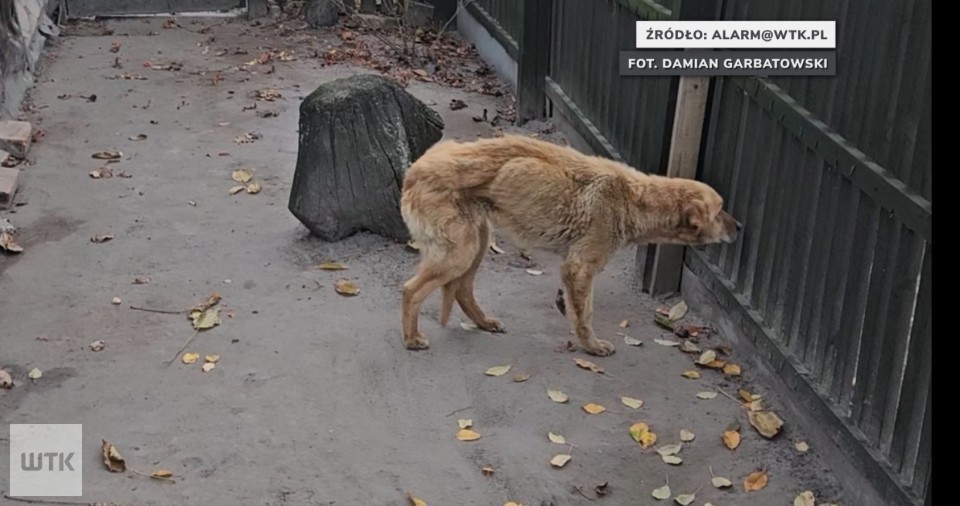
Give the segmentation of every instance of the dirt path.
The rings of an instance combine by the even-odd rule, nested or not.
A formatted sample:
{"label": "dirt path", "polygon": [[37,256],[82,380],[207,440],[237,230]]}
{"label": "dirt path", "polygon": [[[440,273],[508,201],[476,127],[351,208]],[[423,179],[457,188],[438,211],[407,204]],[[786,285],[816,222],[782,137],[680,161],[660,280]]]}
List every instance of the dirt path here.
{"label": "dirt path", "polygon": [[[619,345],[615,356],[599,359],[563,350],[569,328],[554,306],[557,261],[546,255],[533,255],[544,276],[532,276],[512,245],[486,261],[478,278],[480,302],[507,324],[507,335],[475,334],[456,325],[443,331],[436,326],[437,299],[428,301],[423,325],[434,347],[420,354],[404,351],[398,331],[399,287],[415,266],[416,253],[364,234],[334,245],[311,239],[285,207],[296,158],[298,102],[320,82],[367,70],[346,65],[324,66],[315,57],[276,62],[273,73],[224,72],[218,85],[207,70],[235,66],[255,58],[261,46],[296,42],[297,32],[279,40],[237,21],[199,33],[210,21],[163,30],[162,20],[110,22],[113,35],[68,36],[59,41],[32,97],[44,134],[24,169],[23,206],[9,216],[20,228],[24,255],[0,259],[0,365],[18,377],[18,387],[0,393],[0,422],[84,424],[84,500],[159,505],[406,504],[405,490],[434,505],[575,505],[591,503],[598,483],[610,483],[598,504],[655,504],[651,492],[668,481],[674,495],[696,493],[695,505],[786,504],[807,488],[824,500],[837,500],[840,493],[813,451],[799,455],[792,443],[803,438],[789,424],[775,442],[762,439],[747,423],[744,409],[726,396],[699,400],[695,394],[720,388],[734,395],[742,384],[763,395],[763,387],[712,370],[697,381],[683,378],[694,357],[653,342],[666,333],[651,323],[656,304],[631,287],[634,251],[624,251],[599,279],[596,298],[598,332]],[[496,98],[414,81],[409,90],[438,109],[447,123],[446,137],[472,138],[491,134],[491,126],[471,120],[482,108],[497,109]],[[214,371],[202,374],[199,364],[162,366],[192,332],[186,317],[133,311],[128,305],[183,310],[215,291],[223,294],[223,324],[197,336],[189,351],[222,356]],[[697,435],[681,450],[682,466],[666,465],[652,449],[643,450],[630,438],[629,426],[640,421],[650,424],[660,445],[679,442],[681,428]],[[106,472],[98,456],[101,437],[117,444],[132,469],[172,469],[176,484]],[[101,165],[90,155],[103,150],[122,150],[123,159],[111,167],[133,176],[94,180],[87,173]],[[229,196],[232,169],[254,167],[263,192]],[[742,479],[759,466],[769,471],[769,485],[757,492],[744,493]],[[549,430],[573,444],[571,461],[561,470],[550,467],[550,458],[571,448],[547,441]],[[334,280],[345,275],[359,283],[361,295],[347,299],[333,292]],[[482,438],[473,442],[456,441],[457,418],[470,418]],[[744,440],[735,452],[723,447],[721,433],[737,420]],[[326,259],[345,262],[350,270],[334,274],[312,268]],[[573,358],[592,359],[607,371],[601,375],[575,367]],[[255,101],[253,92],[274,87],[284,96],[273,102]],[[710,483],[710,470],[733,481],[732,489],[717,490]],[[550,401],[546,389],[560,389],[571,397],[566,405]],[[142,63],[182,63],[181,71],[147,69]],[[484,376],[487,367],[513,365],[505,377]],[[588,415],[580,406],[593,402],[608,408],[602,415]],[[620,403],[621,395],[644,400],[636,411]],[[643,340],[643,346],[626,346],[618,331]],[[45,373],[34,385],[24,377],[35,366]],[[6,489],[7,461],[0,458],[0,489]],[[254,131],[263,137],[238,145],[234,139]],[[470,107],[454,112],[446,104],[462,98]],[[97,234],[115,235],[110,243],[90,243]],[[95,339],[106,342],[103,352],[87,348]],[[527,382],[512,382],[515,373],[529,373]],[[149,284],[132,284],[137,276],[149,276]],[[109,79],[140,74],[147,80]],[[694,310],[684,321],[698,324]]]}

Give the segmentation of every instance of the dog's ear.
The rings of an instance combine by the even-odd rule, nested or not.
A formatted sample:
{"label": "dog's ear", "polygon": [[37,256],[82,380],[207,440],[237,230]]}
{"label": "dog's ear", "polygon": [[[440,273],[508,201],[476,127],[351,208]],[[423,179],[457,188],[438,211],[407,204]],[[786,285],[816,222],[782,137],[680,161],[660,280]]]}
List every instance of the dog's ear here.
{"label": "dog's ear", "polygon": [[707,211],[706,204],[700,200],[690,200],[683,205],[681,219],[681,227],[698,232],[702,230],[707,223]]}

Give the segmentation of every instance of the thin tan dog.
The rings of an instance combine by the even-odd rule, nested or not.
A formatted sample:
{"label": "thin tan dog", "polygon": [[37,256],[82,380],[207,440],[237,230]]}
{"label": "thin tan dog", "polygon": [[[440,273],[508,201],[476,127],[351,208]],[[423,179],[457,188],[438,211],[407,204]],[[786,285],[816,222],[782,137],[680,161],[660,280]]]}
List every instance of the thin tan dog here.
{"label": "thin tan dog", "polygon": [[630,243],[702,244],[734,241],[740,224],[722,209],[723,199],[708,185],[692,180],[646,175],[615,161],[582,154],[573,149],[521,136],[509,136],[466,143],[442,142],[432,147],[409,168],[402,186],[401,211],[413,239],[420,245],[421,261],[417,274],[403,285],[402,326],[405,347],[415,350],[428,348],[429,343],[417,326],[421,304],[437,287],[442,289],[440,324],[446,326],[455,299],[476,326],[489,332],[504,332],[502,323],[483,312],[474,297],[474,277],[491,240],[491,224],[509,233],[519,246],[549,250],[564,256],[562,274],[566,312],[583,349],[590,354],[605,356],[614,352],[613,344],[596,338],[592,325],[593,303],[593,280],[619,248]]}

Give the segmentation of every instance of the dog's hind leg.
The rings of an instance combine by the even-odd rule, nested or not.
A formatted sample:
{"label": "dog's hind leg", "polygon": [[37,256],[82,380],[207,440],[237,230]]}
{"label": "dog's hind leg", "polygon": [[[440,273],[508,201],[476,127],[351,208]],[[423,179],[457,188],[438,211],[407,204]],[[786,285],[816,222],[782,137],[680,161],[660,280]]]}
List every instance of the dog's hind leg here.
{"label": "dog's hind leg", "polygon": [[593,307],[593,278],[602,268],[607,258],[585,258],[575,253],[569,254],[562,267],[562,277],[566,290],[566,311],[582,347],[589,354],[601,356],[606,356],[614,353],[615,349],[612,343],[596,338],[592,325]]}
{"label": "dog's hind leg", "polygon": [[505,332],[505,328],[501,322],[495,318],[488,317],[476,301],[474,294],[474,282],[477,270],[481,264],[490,243],[490,224],[485,221],[481,224],[479,233],[480,245],[467,272],[452,284],[455,288],[455,297],[462,310],[480,329],[490,332]]}
{"label": "dog's hind leg", "polygon": [[440,323],[441,327],[446,327],[455,301],[457,285],[460,278],[459,278],[446,284],[441,287],[441,294],[442,298],[440,316]]}

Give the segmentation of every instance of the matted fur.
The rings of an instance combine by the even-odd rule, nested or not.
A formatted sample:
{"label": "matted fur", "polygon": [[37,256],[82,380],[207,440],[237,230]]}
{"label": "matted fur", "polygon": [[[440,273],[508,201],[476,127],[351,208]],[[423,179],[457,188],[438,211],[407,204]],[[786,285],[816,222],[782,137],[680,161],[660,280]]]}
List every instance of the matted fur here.
{"label": "matted fur", "polygon": [[420,350],[430,346],[418,327],[419,308],[427,296],[439,287],[442,291],[441,324],[446,326],[454,300],[479,328],[493,332],[505,331],[501,322],[486,315],[474,298],[474,277],[490,242],[491,226],[510,234],[518,246],[550,250],[564,257],[561,273],[567,315],[584,351],[602,356],[615,352],[612,343],[597,339],[592,328],[593,280],[619,248],[631,243],[703,244],[734,241],[740,224],[722,209],[724,199],[708,185],[693,180],[647,175],[612,160],[586,155],[570,148],[522,136],[508,136],[465,143],[442,141],[428,150],[406,171],[401,198],[401,213],[414,241],[418,242],[422,259],[416,275],[403,285],[402,329],[405,347]]}

